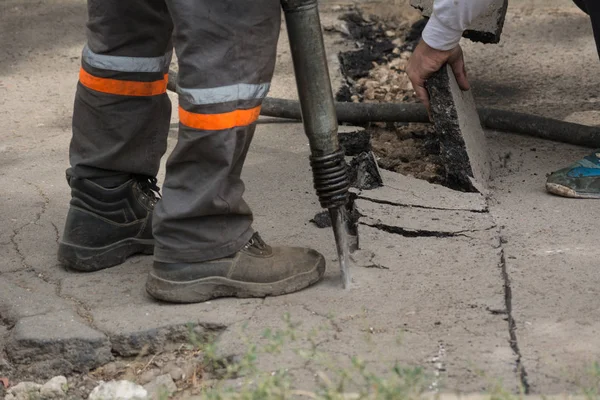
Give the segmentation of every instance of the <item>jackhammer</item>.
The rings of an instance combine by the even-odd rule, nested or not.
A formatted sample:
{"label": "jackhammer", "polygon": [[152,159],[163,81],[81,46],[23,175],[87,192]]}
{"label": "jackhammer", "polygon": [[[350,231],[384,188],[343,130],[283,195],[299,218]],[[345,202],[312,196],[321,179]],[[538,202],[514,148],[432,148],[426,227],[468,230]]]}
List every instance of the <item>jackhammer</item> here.
{"label": "jackhammer", "polygon": [[343,152],[340,145],[338,135],[338,126],[319,14],[317,0],[281,0],[287,28],[295,74],[304,129],[309,141],[311,153],[310,160],[314,181],[314,185],[322,207],[328,209],[331,217],[337,249],[343,285],[346,289],[350,283],[350,277],[348,269],[348,256],[349,252],[348,235],[346,228],[346,205],[348,198],[350,184]]}

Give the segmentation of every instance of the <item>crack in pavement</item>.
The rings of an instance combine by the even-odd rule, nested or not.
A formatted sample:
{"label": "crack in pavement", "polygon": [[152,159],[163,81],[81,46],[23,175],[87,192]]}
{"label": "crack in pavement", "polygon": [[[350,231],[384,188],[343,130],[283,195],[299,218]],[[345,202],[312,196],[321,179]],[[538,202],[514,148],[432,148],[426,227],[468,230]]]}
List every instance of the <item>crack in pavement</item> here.
{"label": "crack in pavement", "polygon": [[[56,294],[60,299],[66,300],[70,302],[75,306],[75,310],[77,314],[89,324],[89,326],[98,331],[108,335],[97,327],[95,326],[94,321],[90,308],[83,302],[75,297],[63,295],[62,292],[62,280],[60,280],[55,283],[56,287]],[[45,278],[41,273],[39,278],[48,283],[52,283],[49,279]]]}
{"label": "crack in pavement", "polygon": [[24,183],[35,188],[38,193],[43,200],[43,204],[41,205],[41,209],[35,215],[33,220],[22,225],[18,228],[13,230],[13,232],[9,239],[9,240],[20,259],[23,268],[18,271],[29,270],[34,270],[34,268],[26,262],[26,257],[23,253],[17,241],[17,237],[25,227],[32,225],[37,225],[37,224],[45,213],[46,213],[49,202],[49,198],[38,185],[27,181],[21,178]]}
{"label": "crack in pavement", "polygon": [[465,230],[453,232],[445,232],[425,230],[404,228],[396,226],[392,226],[381,223],[370,224],[359,221],[357,224],[371,227],[388,233],[401,235],[401,236],[410,238],[425,237],[447,238],[458,237],[465,237],[471,239],[477,239],[466,234],[487,231],[495,228],[496,226],[480,230]]}
{"label": "crack in pavement", "polygon": [[18,272],[22,271],[33,270],[31,266],[27,264],[25,255],[22,252],[16,238],[22,229],[29,225],[31,223],[28,223],[14,230],[12,235],[10,237],[10,242],[18,256],[22,267],[10,272]]}
{"label": "crack in pavement", "polygon": [[300,304],[301,307],[306,311],[314,315],[316,315],[328,321],[332,327],[337,333],[342,332],[342,329],[334,319],[333,316],[329,315],[324,315],[311,309],[310,307],[305,304]]}
{"label": "crack in pavement", "polygon": [[502,277],[504,281],[504,285],[506,312],[509,330],[510,346],[517,358],[516,361],[516,369],[524,394],[530,394],[530,386],[528,380],[528,375],[522,360],[522,354],[521,354],[516,333],[517,328],[516,323],[512,314],[512,291],[510,278],[508,273],[504,249],[501,249],[499,266],[501,269]]}
{"label": "crack in pavement", "polygon": [[373,261],[377,255],[373,252],[369,252],[367,261],[362,260],[354,255],[357,253],[350,253],[350,259],[353,263],[353,265],[360,268],[373,269],[389,270],[390,268],[386,266]]}
{"label": "crack in pavement", "polygon": [[364,265],[358,265],[359,268],[373,269],[390,270],[390,268],[381,264],[373,263],[374,264]]}
{"label": "crack in pavement", "polygon": [[378,199],[371,198],[362,194],[358,194],[356,198],[372,202],[378,204],[388,205],[409,208],[413,208],[430,210],[449,211],[461,211],[475,213],[489,213],[489,208],[486,206],[483,210],[475,209],[467,209],[447,207],[448,208],[440,207],[426,206],[415,204],[409,204]]}
{"label": "crack in pavement", "polygon": [[[506,240],[502,235],[501,228],[495,223],[488,228],[476,230],[464,230],[453,232],[446,232],[406,228],[387,225],[379,221],[375,223],[367,223],[359,220],[357,224],[374,228],[388,233],[395,234],[410,238],[425,237],[443,238],[464,237],[473,240],[478,239],[467,234],[496,229],[498,243],[492,247],[500,250],[500,258],[499,265],[503,282],[505,309],[485,309],[493,315],[504,316],[508,323],[509,345],[516,358],[515,367],[519,384],[524,394],[530,394],[530,385],[528,381],[528,374],[525,368],[516,333],[517,325],[512,313],[512,291],[510,279],[507,269],[504,246]],[[473,209],[464,209],[433,207],[406,204],[390,201],[375,199],[359,194],[357,198],[375,203],[400,207],[447,211],[464,211],[483,214],[491,214],[487,200],[485,208],[481,210]],[[436,363],[436,378],[432,383],[431,389],[435,390],[436,382],[440,372],[444,367],[442,363],[439,370]],[[440,359],[446,353],[440,341]],[[468,332],[467,327],[463,328]]]}
{"label": "crack in pavement", "polygon": [[[20,260],[23,267],[11,272],[16,272],[29,271],[34,272],[34,276],[46,283],[55,286],[55,294],[61,299],[69,301],[75,306],[75,310],[78,315],[89,323],[92,328],[98,330],[94,325],[90,310],[82,301],[70,296],[65,296],[61,294],[62,280],[55,281],[45,276],[42,272],[38,272],[33,265],[28,264],[26,260],[26,256],[22,251],[17,240],[18,235],[28,226],[33,225],[37,225],[43,216],[47,211],[50,199],[39,185],[29,181],[20,179],[26,184],[35,188],[39,195],[44,200],[40,210],[35,215],[33,220],[24,224],[13,231],[10,240]],[[60,239],[59,229],[54,222],[49,222],[55,231],[55,241],[58,243]],[[60,267],[57,263],[55,266]]]}
{"label": "crack in pavement", "polygon": [[26,268],[17,268],[17,269],[2,271],[2,274],[10,274],[20,272],[28,272],[28,269]]}
{"label": "crack in pavement", "polygon": [[57,244],[59,243],[60,239],[60,235],[59,230],[55,223],[51,221],[50,222],[50,223],[54,229],[56,237],[55,238]]}
{"label": "crack in pavement", "polygon": [[[358,221],[358,225],[368,226],[389,233],[411,238],[424,237],[444,238],[465,237],[472,240],[477,239],[467,234],[496,229],[498,238],[497,246],[491,246],[500,250],[500,258],[499,265],[503,282],[505,309],[486,309],[493,315],[505,316],[508,323],[509,345],[516,358],[515,365],[515,370],[517,374],[517,378],[524,394],[530,394],[530,386],[528,380],[528,375],[523,362],[523,358],[520,350],[516,331],[517,327],[512,312],[512,291],[510,279],[507,269],[504,246],[506,240],[502,235],[501,228],[495,223],[488,228],[477,230],[464,230],[453,232],[444,232],[428,230],[412,229],[387,225],[379,221],[376,223],[367,223],[362,221]],[[368,196],[357,195],[357,198],[381,204],[402,207],[411,207],[425,209],[448,211],[465,211],[486,214],[491,214],[488,204],[483,210],[464,210],[452,208],[443,208],[414,205],[410,205],[388,201],[369,198]]]}

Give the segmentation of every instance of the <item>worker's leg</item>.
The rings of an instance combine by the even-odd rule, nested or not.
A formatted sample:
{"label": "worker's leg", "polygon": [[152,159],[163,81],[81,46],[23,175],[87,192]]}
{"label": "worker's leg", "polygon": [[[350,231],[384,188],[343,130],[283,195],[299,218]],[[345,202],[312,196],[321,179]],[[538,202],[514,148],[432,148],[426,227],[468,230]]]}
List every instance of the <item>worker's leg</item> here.
{"label": "worker's leg", "polygon": [[151,216],[155,201],[156,177],[161,157],[165,151],[170,118],[171,105],[166,92],[166,77],[172,51],[171,39],[172,23],[164,0],[125,1],[119,0],[88,0],[87,43],[82,54],[82,63],[75,101],[73,119],[73,134],[70,147],[70,167],[67,174],[72,193],[71,205],[59,251],[59,259],[68,266],[82,270],[96,270],[120,263],[128,256],[137,252],[152,253]]}
{"label": "worker's leg", "polygon": [[162,200],[157,207],[155,215],[156,260],[164,262],[201,261],[227,256],[239,250],[252,236],[252,213],[242,197],[244,185],[240,177],[242,166],[253,134],[261,103],[266,94],[273,74],[280,23],[280,8],[278,0],[247,1],[243,0],[196,0],[167,0],[175,25],[174,39],[179,62],[178,80],[180,128],[178,142],[168,160]]}
{"label": "worker's leg", "polygon": [[[551,193],[565,197],[580,198],[589,198],[600,199],[600,151],[591,154],[576,162],[572,165],[552,173],[548,178],[546,185],[547,190]],[[585,11],[589,14],[593,28],[596,45],[600,57],[600,2],[597,0],[584,0]]]}
{"label": "worker's leg", "polygon": [[175,25],[175,45],[179,62],[178,84],[180,128],[178,142],[168,161],[162,199],[157,206],[154,217],[155,264],[148,283],[148,291],[157,298],[173,301],[201,301],[220,296],[264,296],[298,290],[319,279],[324,269],[324,260],[317,252],[303,249],[270,249],[252,230],[252,213],[243,198],[244,186],[240,174],[254,131],[262,100],[266,95],[273,74],[281,14],[279,0],[196,0],[167,0]]}

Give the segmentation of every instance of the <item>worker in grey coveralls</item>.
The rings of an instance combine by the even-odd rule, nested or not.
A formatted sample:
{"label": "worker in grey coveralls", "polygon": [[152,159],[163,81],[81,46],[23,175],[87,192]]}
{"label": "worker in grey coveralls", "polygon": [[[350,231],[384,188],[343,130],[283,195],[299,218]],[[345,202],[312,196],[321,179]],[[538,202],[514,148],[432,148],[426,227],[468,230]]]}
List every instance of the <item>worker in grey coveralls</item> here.
{"label": "worker in grey coveralls", "polygon": [[[324,257],[312,249],[269,247],[252,229],[252,212],[243,199],[244,186],[240,174],[254,131],[262,100],[267,94],[274,67],[280,24],[280,0],[88,0],[87,44],[84,49],[74,108],[70,161],[67,177],[73,195],[58,255],[64,266],[81,271],[94,271],[117,265],[134,253],[154,254],[154,262],[147,281],[147,291],[157,299],[176,302],[198,302],[221,296],[260,297],[297,291],[318,281],[325,271]],[[166,151],[172,105],[166,93],[167,73],[174,45],[179,63],[179,135],[176,147],[168,158],[163,194],[160,199],[156,178],[161,158]]]}

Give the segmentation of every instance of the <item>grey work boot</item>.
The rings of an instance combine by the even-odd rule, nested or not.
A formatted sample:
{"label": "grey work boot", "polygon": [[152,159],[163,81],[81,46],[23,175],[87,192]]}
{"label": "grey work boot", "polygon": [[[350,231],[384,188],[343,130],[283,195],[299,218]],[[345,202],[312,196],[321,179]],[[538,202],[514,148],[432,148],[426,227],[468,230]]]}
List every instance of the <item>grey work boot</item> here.
{"label": "grey work boot", "polygon": [[157,299],[170,302],[183,303],[203,302],[218,297],[237,297],[241,298],[275,296],[299,291],[320,280],[325,272],[325,259],[321,254],[312,249],[289,247],[269,247],[256,232],[247,244],[239,251],[230,257],[198,263],[167,263],[155,262],[147,281],[146,288],[149,294]]}
{"label": "grey work boot", "polygon": [[77,270],[87,272],[101,270],[124,262],[126,258],[136,253],[153,254],[154,242],[152,234],[152,213],[158,198],[158,189],[155,178],[147,177],[136,177],[114,188],[104,188],[89,180],[71,177],[69,180],[72,196],[62,239],[59,244],[58,259],[64,266]]}

